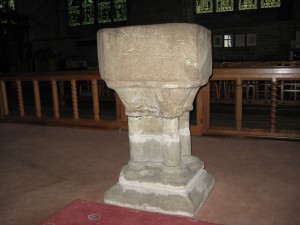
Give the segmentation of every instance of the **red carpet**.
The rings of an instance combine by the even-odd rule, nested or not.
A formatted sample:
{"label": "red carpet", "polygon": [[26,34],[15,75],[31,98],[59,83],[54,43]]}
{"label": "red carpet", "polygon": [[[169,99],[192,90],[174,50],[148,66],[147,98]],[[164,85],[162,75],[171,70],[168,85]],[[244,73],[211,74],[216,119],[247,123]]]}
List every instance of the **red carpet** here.
{"label": "red carpet", "polygon": [[80,200],[76,200],[68,206],[50,217],[39,224],[40,225],[218,225],[213,223],[203,222],[184,217],[174,216],[157,213],[147,212],[141,211],[104,204],[97,203]]}

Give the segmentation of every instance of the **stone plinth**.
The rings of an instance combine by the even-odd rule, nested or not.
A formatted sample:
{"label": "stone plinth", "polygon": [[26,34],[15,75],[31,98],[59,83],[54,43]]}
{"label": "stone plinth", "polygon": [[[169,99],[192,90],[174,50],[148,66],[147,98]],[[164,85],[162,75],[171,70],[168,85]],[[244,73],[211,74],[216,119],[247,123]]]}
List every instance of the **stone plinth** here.
{"label": "stone plinth", "polygon": [[199,87],[207,83],[212,71],[210,31],[198,25],[192,24],[164,24],[160,25],[136,26],[100,30],[97,35],[99,64],[101,76],[106,81],[107,85],[118,93],[124,105],[128,116],[130,151],[130,160],[120,173],[119,182],[105,193],[104,202],[132,208],[180,215],[193,216],[206,198],[214,183],[214,177],[205,170],[203,162],[191,155],[191,143],[189,125],[189,112],[192,108],[192,104]]}

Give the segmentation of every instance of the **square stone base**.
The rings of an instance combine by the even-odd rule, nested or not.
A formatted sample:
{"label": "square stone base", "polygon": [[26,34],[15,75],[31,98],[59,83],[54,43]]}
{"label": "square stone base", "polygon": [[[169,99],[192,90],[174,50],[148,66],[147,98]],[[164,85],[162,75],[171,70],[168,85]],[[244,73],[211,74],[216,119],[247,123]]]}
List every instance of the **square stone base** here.
{"label": "square stone base", "polygon": [[140,210],[185,216],[189,216],[191,217],[195,215],[207,197],[215,182],[214,177],[204,169],[200,168],[185,186],[174,186],[167,184],[143,182],[126,180],[124,177],[123,171],[121,172],[119,182],[107,191],[106,192],[104,198],[104,202],[109,204],[121,206]]}

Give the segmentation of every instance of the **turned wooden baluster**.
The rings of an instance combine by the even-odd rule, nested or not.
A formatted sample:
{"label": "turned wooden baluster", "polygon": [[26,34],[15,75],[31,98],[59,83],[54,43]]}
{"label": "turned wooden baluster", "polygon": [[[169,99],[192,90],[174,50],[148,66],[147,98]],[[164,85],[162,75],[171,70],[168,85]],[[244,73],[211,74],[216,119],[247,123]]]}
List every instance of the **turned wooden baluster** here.
{"label": "turned wooden baluster", "polygon": [[57,88],[57,84],[56,80],[51,80],[52,91],[53,103],[54,116],[55,118],[59,118],[60,117],[59,108],[58,92]]}
{"label": "turned wooden baluster", "polygon": [[93,106],[94,116],[94,120],[98,120],[100,119],[99,106],[99,100],[98,85],[97,80],[92,80],[92,85],[93,101]]}
{"label": "turned wooden baluster", "polygon": [[18,80],[16,81],[17,87],[18,100],[19,106],[19,112],[20,116],[23,116],[21,117],[25,116],[24,109],[23,95],[22,92],[22,85],[20,80]]}
{"label": "turned wooden baluster", "polygon": [[3,111],[4,115],[8,115],[9,114],[9,110],[7,96],[6,86],[5,81],[1,81],[1,92],[3,107]]}
{"label": "turned wooden baluster", "polygon": [[238,78],[236,81],[236,91],[235,102],[235,114],[236,130],[241,130],[242,126],[242,80]]}
{"label": "turned wooden baluster", "polygon": [[71,80],[72,97],[73,109],[73,117],[75,120],[79,119],[78,103],[77,96],[76,81],[77,80]]}
{"label": "turned wooden baluster", "polygon": [[270,123],[271,133],[274,133],[276,130],[276,120],[277,114],[276,116],[277,110],[277,81],[274,77],[272,80],[272,85],[271,102],[271,116]]}
{"label": "turned wooden baluster", "polygon": [[40,92],[39,89],[39,85],[37,80],[33,80],[34,94],[35,100],[36,114],[36,115],[39,119],[42,116],[41,109]]}

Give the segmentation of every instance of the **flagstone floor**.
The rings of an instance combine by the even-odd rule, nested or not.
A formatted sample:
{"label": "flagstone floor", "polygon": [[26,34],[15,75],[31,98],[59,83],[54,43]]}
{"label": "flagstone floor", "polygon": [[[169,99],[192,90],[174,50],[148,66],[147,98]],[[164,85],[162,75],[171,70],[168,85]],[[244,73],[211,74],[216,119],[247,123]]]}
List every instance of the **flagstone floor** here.
{"label": "flagstone floor", "polygon": [[[103,193],[117,181],[120,170],[127,162],[129,158],[128,132],[122,131],[26,125],[0,122],[0,225],[33,225],[38,223],[75,200],[79,199],[103,202]],[[295,225],[300,224],[300,142],[295,142],[254,139],[240,139],[208,137],[192,136],[192,143],[193,153],[205,162],[206,168],[216,177],[216,183],[209,197],[197,214],[195,218],[205,221],[229,225]]]}

